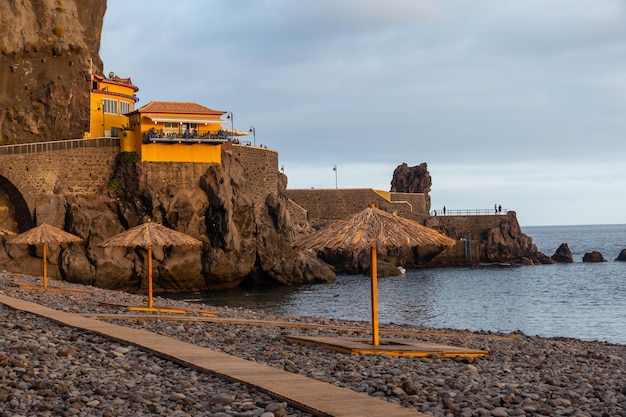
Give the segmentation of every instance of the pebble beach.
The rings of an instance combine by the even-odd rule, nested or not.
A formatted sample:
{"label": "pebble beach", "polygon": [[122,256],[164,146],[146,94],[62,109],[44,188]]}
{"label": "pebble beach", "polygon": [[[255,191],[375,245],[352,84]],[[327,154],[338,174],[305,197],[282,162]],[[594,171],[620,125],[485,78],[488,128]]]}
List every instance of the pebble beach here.
{"label": "pebble beach", "polygon": [[[134,313],[121,305],[146,305],[146,296],[112,291],[51,280],[50,286],[88,291],[81,294],[20,289],[18,285],[41,285],[41,278],[0,272],[0,294],[33,302],[62,311],[86,315],[124,314],[130,317],[112,322],[117,325],[143,329],[363,393],[433,416],[495,416],[561,416],[626,417],[626,345],[566,338],[547,338],[516,333],[506,334],[381,324],[381,329],[407,331],[406,338],[490,351],[487,356],[475,358],[399,357],[380,355],[348,355],[318,347],[284,342],[285,334],[316,336],[366,336],[370,332],[335,330],[332,326],[368,327],[368,323],[264,313],[238,308],[201,306],[223,318],[318,323],[320,328],[287,328],[242,324],[132,319]],[[237,416],[274,417],[310,415],[249,387],[181,366],[135,347],[121,344],[97,335],[61,326],[49,320],[0,305],[0,417],[37,416]],[[199,310],[199,305],[155,297],[154,306]]]}

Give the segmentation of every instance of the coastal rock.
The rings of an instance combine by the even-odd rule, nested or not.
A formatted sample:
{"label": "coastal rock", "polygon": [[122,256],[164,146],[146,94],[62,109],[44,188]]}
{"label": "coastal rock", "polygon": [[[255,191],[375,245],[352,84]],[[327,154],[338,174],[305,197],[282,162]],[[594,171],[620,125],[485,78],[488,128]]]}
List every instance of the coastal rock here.
{"label": "coastal rock", "polygon": [[502,219],[497,227],[490,229],[487,233],[486,238],[480,245],[480,252],[484,257],[485,261],[490,263],[507,261],[516,262],[521,262],[523,258],[537,259],[538,250],[530,237],[524,234],[521,229],[518,222],[514,211],[509,211],[506,216],[502,216]]}
{"label": "coastal rock", "polygon": [[585,262],[592,262],[590,263],[597,262],[605,262],[605,260],[603,256],[600,252],[596,251],[591,251],[593,252],[588,252],[584,254],[582,261]]}
{"label": "coastal rock", "polygon": [[626,261],[626,249],[622,249],[619,254],[615,261]]}
{"label": "coastal rock", "polygon": [[[232,155],[223,152],[221,164],[211,165],[198,181],[199,187],[184,187],[164,183],[162,188],[153,189],[149,186],[143,165],[134,155],[122,154],[117,158],[113,178],[117,187],[89,197],[56,195],[54,207],[63,207],[63,221],[54,225],[83,238],[82,244],[51,245],[48,253],[49,277],[76,283],[92,285],[103,288],[139,292],[147,291],[147,248],[104,248],[100,246],[103,241],[149,219],[203,241],[201,248],[169,247],[153,247],[153,283],[155,292],[182,292],[235,287],[244,282],[256,285],[287,285],[334,281],[336,277],[331,267],[312,255],[293,248],[295,232],[287,210],[287,202],[284,192],[285,178],[277,193],[269,194],[261,207],[256,207],[251,198],[252,190],[243,165]],[[41,262],[33,262],[30,248],[3,244],[0,248],[0,265],[12,271],[41,276]],[[32,255],[43,256],[39,248]],[[56,209],[47,212],[57,213]]]}
{"label": "coastal rock", "polygon": [[[387,277],[403,275],[401,271],[397,266],[392,263],[384,261],[377,261],[377,277]],[[371,264],[366,271],[366,275],[371,275]]]}
{"label": "coastal rock", "polygon": [[431,191],[432,179],[428,170],[426,162],[416,166],[410,167],[405,163],[401,163],[394,171],[391,183],[391,192],[406,193],[421,193],[425,194],[426,200],[426,210],[430,211],[431,202],[429,192]]}
{"label": "coastal rock", "polygon": [[[464,265],[468,263],[486,263],[535,264],[547,264],[556,263],[550,257],[538,251],[530,236],[523,233],[514,211],[509,211],[504,215],[478,216],[432,216],[427,219],[424,224],[457,240],[456,246],[438,255],[426,265],[431,266],[443,266]],[[468,246],[472,251],[467,251]]]}
{"label": "coastal rock", "polygon": [[572,263],[573,261],[572,253],[569,248],[567,243],[562,243],[551,257],[555,262],[560,263]]}

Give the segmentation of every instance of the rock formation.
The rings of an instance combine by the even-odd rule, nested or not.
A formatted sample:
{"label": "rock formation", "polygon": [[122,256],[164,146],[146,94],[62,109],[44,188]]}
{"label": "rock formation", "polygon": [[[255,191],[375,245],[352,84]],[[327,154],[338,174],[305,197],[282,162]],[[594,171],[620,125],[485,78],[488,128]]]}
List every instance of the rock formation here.
{"label": "rock formation", "polygon": [[0,144],[10,144],[56,140],[81,137],[88,128],[89,96],[88,80],[85,76],[93,62],[94,68],[102,68],[102,63],[98,55],[103,18],[106,8],[106,0],[79,1],[75,0],[28,0],[20,1],[10,0],[0,3],[0,27],[5,29],[0,39],[0,114]]}
{"label": "rock formation", "polygon": [[593,252],[589,252],[585,253],[582,259],[582,262],[588,262],[592,263],[599,262],[605,262],[605,260],[603,256],[600,252],[596,251],[591,251]]}
{"label": "rock formation", "polygon": [[[255,207],[249,196],[251,184],[238,160],[227,152],[222,155],[223,164],[211,166],[199,180],[199,186],[186,188],[167,183],[160,190],[149,187],[142,164],[135,155],[121,153],[117,159],[111,188],[88,198],[72,195],[56,195],[46,213],[58,213],[66,230],[83,238],[85,243],[52,247],[49,252],[50,276],[77,283],[93,285],[104,288],[134,291],[146,289],[146,251],[142,248],[103,248],[99,246],[103,241],[150,218],[168,227],[190,235],[204,242],[203,248],[153,248],[154,259],[153,263],[155,291],[191,291],[234,287],[247,284],[254,285],[299,284],[334,281],[335,275],[329,266],[316,258],[293,249],[294,230],[288,215],[283,178],[277,193],[268,195],[263,207]],[[41,264],[33,261],[28,249],[4,244],[0,246],[0,263],[5,269],[39,275]]]}
{"label": "rock formation", "polygon": [[403,163],[394,170],[393,177],[391,183],[391,192],[408,193],[421,193],[425,194],[426,206],[426,210],[430,211],[431,202],[429,193],[432,185],[432,180],[428,170],[426,163],[422,163],[418,166],[409,167],[406,163]]}
{"label": "rock formation", "polygon": [[[437,256],[430,264],[431,266],[440,265],[461,265],[467,263],[500,263],[523,264],[549,264],[554,262],[551,258],[538,251],[536,245],[532,242],[532,238],[522,232],[514,211],[509,211],[506,215],[498,216],[433,216],[425,221],[425,225],[435,229],[457,240],[457,246]],[[471,248],[470,259],[467,259],[465,249],[468,233],[471,240]]]}
{"label": "rock formation", "polygon": [[562,243],[551,257],[555,262],[560,263],[573,263],[573,259],[571,250],[569,248],[567,243]]}
{"label": "rock formation", "polygon": [[[292,249],[294,233],[286,208],[286,177],[282,176],[276,193],[269,193],[262,208],[252,202],[250,188],[243,166],[229,154],[223,154],[223,164],[212,167],[199,179],[197,187],[181,187],[176,184],[166,184],[160,189],[149,188],[143,166],[134,154],[120,154],[109,189],[90,196],[54,194],[47,205],[38,206],[34,215],[37,222],[46,221],[84,238],[85,243],[51,247],[48,256],[51,277],[109,288],[136,290],[145,284],[146,250],[139,248],[103,248],[98,245],[104,240],[149,218],[204,241],[203,248],[154,248],[155,290],[184,291],[231,287],[244,283],[263,284],[296,284],[335,280],[335,276],[330,267],[317,259]],[[89,104],[89,80],[86,76],[91,70],[102,73],[102,63],[98,55],[106,0],[81,1],[73,0],[10,0],[0,4],[0,24],[8,30],[0,40],[0,52],[3,63],[0,70],[0,144],[25,143],[82,137],[88,126]],[[0,264],[6,269],[32,274],[41,274],[39,262],[33,262],[32,256],[41,256],[40,251],[2,243],[0,247]]]}
{"label": "rock formation", "polygon": [[626,261],[626,249],[622,249],[619,254],[615,261]]}

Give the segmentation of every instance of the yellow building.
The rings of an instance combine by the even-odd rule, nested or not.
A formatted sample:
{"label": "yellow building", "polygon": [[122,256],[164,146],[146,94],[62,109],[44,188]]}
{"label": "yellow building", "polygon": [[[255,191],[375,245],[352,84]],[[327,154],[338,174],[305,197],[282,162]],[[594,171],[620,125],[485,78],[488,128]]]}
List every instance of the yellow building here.
{"label": "yellow building", "polygon": [[117,77],[114,73],[110,73],[108,78],[95,74],[90,74],[90,125],[89,132],[85,133],[84,138],[111,137],[117,137],[119,132],[126,126],[128,126],[128,118],[126,115],[134,110],[135,103],[139,100],[135,94],[139,89],[133,85],[130,78],[123,78]]}
{"label": "yellow building", "polygon": [[142,161],[161,162],[210,162],[221,163],[221,144],[231,140],[231,134],[221,129],[221,125],[228,123],[220,118],[227,112],[214,110],[195,103],[187,102],[163,102],[153,101],[138,109],[128,113],[129,130],[122,131],[119,135],[121,140],[121,151],[137,153]]}

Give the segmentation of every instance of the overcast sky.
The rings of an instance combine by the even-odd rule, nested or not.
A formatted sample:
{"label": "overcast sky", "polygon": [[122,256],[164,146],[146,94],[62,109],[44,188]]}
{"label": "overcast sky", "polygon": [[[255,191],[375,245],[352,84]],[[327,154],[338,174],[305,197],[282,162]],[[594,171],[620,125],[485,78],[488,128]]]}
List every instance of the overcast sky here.
{"label": "overcast sky", "polygon": [[504,209],[515,210],[521,226],[540,225],[626,223],[626,2],[619,0],[199,0],[166,1],[108,0],[100,51],[105,71],[131,78],[139,88],[140,106],[152,101],[192,101],[214,109],[233,112],[235,128],[246,130],[255,125],[256,143],[277,150],[291,188],[365,187],[389,190],[394,168],[405,161],[410,167],[426,161],[433,180],[431,195],[433,209],[486,209],[500,203]]}

